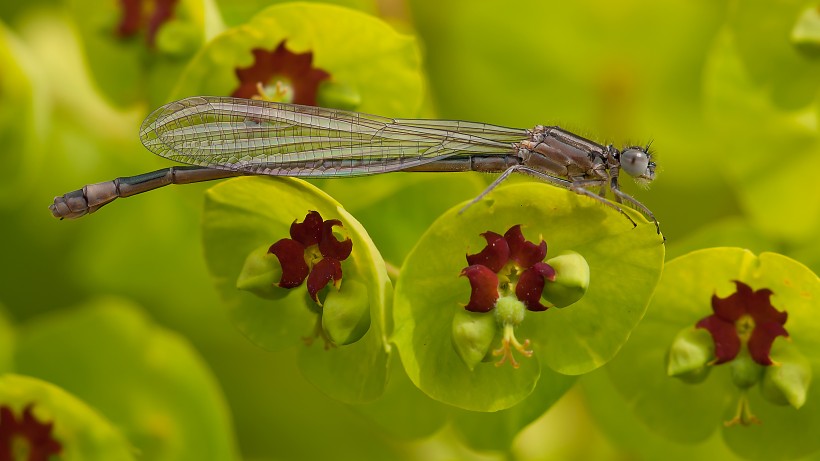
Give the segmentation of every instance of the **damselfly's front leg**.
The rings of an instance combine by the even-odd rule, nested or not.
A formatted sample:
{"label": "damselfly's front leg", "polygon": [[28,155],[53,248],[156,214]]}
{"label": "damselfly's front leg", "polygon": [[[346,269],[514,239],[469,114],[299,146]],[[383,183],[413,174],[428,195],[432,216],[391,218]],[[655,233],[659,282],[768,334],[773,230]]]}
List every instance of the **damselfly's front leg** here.
{"label": "damselfly's front leg", "polygon": [[475,203],[483,198],[505,180],[514,172],[520,172],[537,178],[550,184],[570,190],[576,193],[590,197],[611,208],[617,211],[624,216],[636,227],[637,224],[625,211],[615,204],[586,189],[586,187],[602,187],[606,184],[605,180],[593,180],[571,181],[551,176],[543,173],[539,171],[523,165],[513,165],[507,169],[480,194],[461,209],[458,213],[462,213]]}
{"label": "damselfly's front leg", "polygon": [[623,192],[618,188],[612,188],[613,194],[618,198],[626,201],[633,205],[637,208],[646,216],[652,220],[656,226],[657,233],[660,234],[659,224],[653,213],[644,205],[629,195]]}

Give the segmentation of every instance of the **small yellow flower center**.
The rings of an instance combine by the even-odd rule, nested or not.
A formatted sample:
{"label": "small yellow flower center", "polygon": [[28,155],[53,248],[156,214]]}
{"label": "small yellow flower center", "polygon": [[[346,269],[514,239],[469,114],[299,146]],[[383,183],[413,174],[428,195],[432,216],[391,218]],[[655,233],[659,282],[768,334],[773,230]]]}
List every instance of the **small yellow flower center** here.
{"label": "small yellow flower center", "polygon": [[735,323],[736,331],[740,339],[744,344],[747,343],[755,327],[755,323],[753,318],[747,314],[740,317]]}
{"label": "small yellow flower center", "polygon": [[17,435],[13,435],[11,442],[11,448],[12,460],[19,461],[25,461],[29,460],[31,450],[31,446],[28,439],[24,437]]}
{"label": "small yellow flower center", "polygon": [[292,84],[286,79],[280,77],[276,77],[267,84],[262,85],[262,82],[257,82],[257,94],[252,97],[254,99],[275,102],[288,103],[292,103],[294,99],[294,90]]}
{"label": "small yellow flower center", "polygon": [[320,251],[318,245],[312,245],[307,247],[305,251],[304,258],[306,263],[311,270],[313,269],[314,265],[324,258]]}

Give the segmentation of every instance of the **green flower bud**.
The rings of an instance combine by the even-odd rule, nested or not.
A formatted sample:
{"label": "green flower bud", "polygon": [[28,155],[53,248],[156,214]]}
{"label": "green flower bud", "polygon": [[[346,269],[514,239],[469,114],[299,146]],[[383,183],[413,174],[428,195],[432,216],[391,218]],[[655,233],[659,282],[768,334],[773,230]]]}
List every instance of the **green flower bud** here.
{"label": "green flower bud", "polygon": [[491,346],[498,330],[498,325],[493,315],[489,313],[481,313],[471,312],[459,307],[454,315],[452,326],[452,344],[467,367],[471,370],[488,356]]}
{"label": "green flower bud", "polygon": [[790,344],[780,348],[776,364],[766,367],[761,388],[762,396],[774,404],[783,405],[790,405],[796,409],[802,407],[806,400],[807,393],[812,377],[810,362],[797,351],[795,347]]}
{"label": "green flower bud", "polygon": [[330,107],[348,110],[356,110],[360,105],[362,101],[360,93],[351,85],[330,80],[324,80],[319,86],[317,97],[317,102],[320,107]]}
{"label": "green flower bud", "polygon": [[330,289],[324,301],[322,308],[322,328],[335,345],[346,345],[356,342],[366,334],[370,326],[370,303],[366,286],[354,280],[346,280],[341,285],[340,290]]}
{"label": "green flower bud", "polygon": [[270,245],[266,245],[253,250],[247,257],[236,283],[238,289],[250,292],[264,299],[276,300],[281,298],[288,294],[288,290],[281,288],[277,285],[282,277],[282,270],[278,259],[275,255],[268,252]]}
{"label": "green flower bud", "polygon": [[546,261],[556,272],[556,277],[554,281],[546,281],[542,294],[543,298],[556,307],[561,308],[566,307],[580,300],[588,289],[590,278],[590,270],[587,262],[584,257],[574,251],[566,251]]}
{"label": "green flower bud", "polygon": [[800,15],[791,32],[790,39],[797,49],[811,57],[816,57],[820,56],[820,9],[815,5],[807,7]]}
{"label": "green flower bud", "polygon": [[739,389],[747,389],[760,382],[765,367],[754,361],[749,353],[741,352],[737,357],[730,362],[732,381]]}
{"label": "green flower bud", "polygon": [[703,381],[708,375],[712,367],[708,365],[714,358],[714,345],[711,335],[707,330],[688,327],[679,332],[671,345],[667,358],[667,374],[690,384],[696,384]]}

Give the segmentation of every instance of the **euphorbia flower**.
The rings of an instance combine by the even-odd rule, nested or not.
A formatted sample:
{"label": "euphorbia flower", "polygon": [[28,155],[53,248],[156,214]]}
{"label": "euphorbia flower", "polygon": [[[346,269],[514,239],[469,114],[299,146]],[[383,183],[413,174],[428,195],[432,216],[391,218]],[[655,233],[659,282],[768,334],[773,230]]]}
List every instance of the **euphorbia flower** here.
{"label": "euphorbia flower", "polygon": [[[130,37],[137,34],[140,29],[145,28],[146,41],[149,46],[153,48],[158,30],[166,22],[171,19],[175,7],[179,0],[120,0],[123,13],[122,18],[117,28],[117,34],[121,37]],[[148,2],[148,7],[144,4]]]}
{"label": "euphorbia flower", "polygon": [[461,275],[468,277],[471,287],[470,301],[464,309],[474,312],[488,312],[495,310],[498,323],[502,325],[504,329],[501,349],[493,351],[493,355],[502,357],[497,365],[503,364],[507,359],[515,367],[519,366],[512,356],[512,348],[527,356],[532,356],[532,351],[527,349],[530,340],[521,343],[514,337],[514,329],[523,319],[524,308],[531,311],[542,311],[548,309],[540,301],[545,281],[555,281],[556,273],[553,267],[543,261],[547,252],[546,242],[542,240],[539,244],[527,241],[522,234],[520,225],[514,225],[503,236],[490,231],[481,234],[487,242],[486,247],[478,253],[466,257],[469,266],[462,270]]}
{"label": "euphorbia flower", "polygon": [[487,312],[493,309],[498,298],[504,294],[514,294],[530,311],[543,311],[549,307],[539,303],[545,280],[555,280],[555,270],[548,264],[543,261],[547,252],[546,242],[542,240],[538,245],[532,242],[526,241],[521,231],[520,225],[514,225],[503,236],[490,231],[481,234],[487,242],[487,246],[480,252],[466,257],[469,267],[463,269],[462,274],[470,280],[472,291],[470,302],[464,308],[474,312]]}
{"label": "euphorbia flower", "polygon": [[746,346],[753,360],[761,365],[767,366],[773,363],[770,357],[770,351],[775,338],[779,336],[788,337],[788,333],[784,327],[787,319],[787,313],[776,310],[770,302],[771,290],[765,289],[754,291],[747,285],[739,281],[735,281],[737,291],[728,297],[722,299],[713,294],[711,302],[714,314],[699,321],[696,327],[708,330],[714,341],[716,358],[714,364],[726,363],[736,358],[742,347]]}
{"label": "euphorbia flower", "polygon": [[42,423],[35,418],[32,412],[33,405],[29,404],[24,409],[19,421],[10,407],[6,406],[0,406],[0,461],[9,461],[23,459],[30,461],[47,461],[54,455],[59,455],[63,449],[61,443],[54,439],[51,433],[54,423]]}
{"label": "euphorbia flower", "polygon": [[333,226],[343,226],[340,220],[324,220],[318,212],[310,210],[302,223],[294,221],[290,228],[290,238],[281,239],[272,245],[267,252],[276,255],[282,268],[282,276],[278,286],[285,288],[293,288],[299,286],[307,279],[307,287],[310,297],[319,304],[317,293],[331,281],[337,286],[342,277],[341,262],[350,256],[352,249],[352,242],[349,238],[339,242],[333,234]]}
{"label": "euphorbia flower", "polygon": [[283,40],[273,52],[262,49],[253,49],[254,63],[249,67],[235,70],[240,83],[238,88],[232,93],[233,97],[263,99],[305,105],[316,105],[319,84],[330,77],[329,73],[321,69],[312,67],[312,52],[294,53],[288,50]]}

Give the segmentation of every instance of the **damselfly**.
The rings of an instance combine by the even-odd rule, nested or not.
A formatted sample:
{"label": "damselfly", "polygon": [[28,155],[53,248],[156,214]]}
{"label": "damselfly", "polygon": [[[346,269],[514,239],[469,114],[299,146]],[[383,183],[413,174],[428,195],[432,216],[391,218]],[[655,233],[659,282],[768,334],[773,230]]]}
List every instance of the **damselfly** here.
{"label": "damselfly", "polygon": [[[56,218],[76,218],[92,212],[119,197],[127,197],[171,184],[183,184],[246,175],[262,175],[324,178],[378,174],[398,171],[449,172],[477,171],[502,173],[474,202],[479,200],[514,172],[520,172],[596,200],[620,212],[635,226],[635,221],[618,205],[627,201],[654,222],[660,234],[658,222],[649,209],[619,188],[619,173],[622,169],[640,183],[649,183],[654,179],[655,167],[647,148],[632,145],[622,150],[596,143],[555,126],[536,126],[530,130],[461,121],[410,119],[394,119],[342,110],[223,97],[199,96],[169,103],[150,114],[141,126],[140,137],[146,148],[160,156],[192,166],[179,166],[91,185],[56,198],[49,209]],[[615,204],[605,198],[607,189],[613,193]]]}

